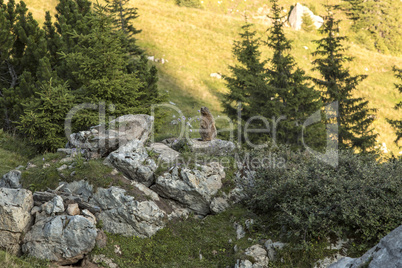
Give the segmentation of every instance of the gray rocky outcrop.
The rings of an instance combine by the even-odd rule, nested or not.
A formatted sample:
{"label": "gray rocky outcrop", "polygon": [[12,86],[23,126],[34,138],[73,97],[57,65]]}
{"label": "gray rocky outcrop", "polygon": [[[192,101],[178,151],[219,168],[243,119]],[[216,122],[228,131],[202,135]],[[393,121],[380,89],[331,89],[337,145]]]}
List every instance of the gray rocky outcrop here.
{"label": "gray rocky outcrop", "polygon": [[109,162],[112,165],[119,171],[123,173],[128,179],[134,180],[143,184],[148,187],[153,184],[154,180],[154,173],[157,168],[155,161],[149,156],[147,150],[144,148],[142,140],[134,139],[110,154],[105,161]]}
{"label": "gray rocky outcrop", "polygon": [[20,248],[19,244],[22,233],[26,232],[31,225],[32,219],[30,212],[33,206],[33,199],[31,191],[23,189],[0,188],[0,249],[5,249],[10,252],[16,254],[18,253]]}
{"label": "gray rocky outcrop", "polygon": [[174,150],[165,144],[163,143],[158,143],[160,142],[156,143],[153,143],[149,145],[146,149],[151,152],[156,154],[158,158],[158,161],[161,161],[167,163],[172,163],[179,157],[180,153]]}
{"label": "gray rocky outcrop", "polygon": [[22,186],[20,182],[21,176],[21,171],[17,170],[13,170],[9,172],[5,174],[4,174],[0,180],[0,187],[9,188],[15,189],[22,188]]}
{"label": "gray rocky outcrop", "polygon": [[222,186],[222,180],[225,176],[224,168],[218,163],[214,162],[206,165],[199,166],[195,169],[181,168],[177,166],[170,171],[157,178],[155,184],[150,188],[160,195],[166,198],[172,199],[184,205],[196,213],[202,215],[210,214],[210,204],[214,196]]}
{"label": "gray rocky outcrop", "polygon": [[264,245],[267,251],[269,260],[274,260],[276,259],[277,251],[282,249],[286,244],[281,242],[274,242],[270,239],[264,243]]}
{"label": "gray rocky outcrop", "polygon": [[80,215],[74,216],[60,215],[58,216],[48,217],[36,223],[32,227],[30,231],[25,235],[24,242],[22,246],[22,251],[26,254],[40,259],[44,259],[56,262],[61,265],[70,264],[75,263],[81,259],[94,248],[97,234],[96,228],[91,221]]}
{"label": "gray rocky outcrop", "polygon": [[388,235],[381,239],[379,243],[368,251],[360,258],[352,258],[346,257],[329,266],[329,268],[356,268],[364,266],[370,268],[381,268],[385,267],[390,268],[397,268],[402,267],[402,225],[388,234]]}
{"label": "gray rocky outcrop", "polygon": [[297,3],[290,13],[289,20],[288,18],[291,27],[296,30],[300,30],[302,26],[303,21],[302,18],[304,14],[306,14],[310,16],[316,28],[317,29],[321,27],[324,21],[322,17],[313,14],[313,13],[310,9],[305,6],[304,6],[299,3]]}
{"label": "gray rocky outcrop", "polygon": [[210,141],[203,141],[199,139],[180,139],[180,140],[173,138],[168,139],[161,141],[168,146],[180,152],[184,147],[194,153],[200,153],[204,154],[220,156],[224,156],[232,153],[236,148],[235,144],[233,142],[219,139],[214,139]]}
{"label": "gray rocky outcrop", "polygon": [[154,201],[137,201],[134,197],[127,195],[125,190],[114,186],[107,189],[99,188],[97,192],[95,193],[91,202],[101,207],[102,211],[99,214],[97,218],[102,221],[104,231],[115,234],[120,234],[127,236],[149,237],[156,233],[159,230],[163,228],[165,224],[164,220],[167,214],[159,208]]}
{"label": "gray rocky outcrop", "polygon": [[116,150],[121,146],[134,139],[137,139],[143,142],[147,140],[152,130],[154,117],[143,114],[130,115],[132,114],[119,117],[109,122],[109,129],[105,130],[103,125],[94,126],[89,130],[71,134],[68,146],[70,148],[80,148],[88,158],[98,158],[106,156],[111,152]]}

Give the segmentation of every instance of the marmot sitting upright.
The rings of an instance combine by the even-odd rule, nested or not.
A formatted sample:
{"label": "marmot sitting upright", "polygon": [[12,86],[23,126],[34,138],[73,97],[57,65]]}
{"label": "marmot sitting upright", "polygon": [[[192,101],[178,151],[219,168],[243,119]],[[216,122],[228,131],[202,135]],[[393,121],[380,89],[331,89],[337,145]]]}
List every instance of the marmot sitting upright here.
{"label": "marmot sitting upright", "polygon": [[204,141],[210,141],[216,137],[217,135],[217,131],[215,125],[214,119],[212,115],[207,107],[202,107],[200,111],[201,112],[200,131],[201,139]]}

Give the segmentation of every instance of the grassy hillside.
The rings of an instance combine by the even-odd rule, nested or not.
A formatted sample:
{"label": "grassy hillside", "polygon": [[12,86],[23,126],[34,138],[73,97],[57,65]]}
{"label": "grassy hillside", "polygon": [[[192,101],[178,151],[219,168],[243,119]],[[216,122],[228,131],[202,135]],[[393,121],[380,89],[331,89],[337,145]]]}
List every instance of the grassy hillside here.
{"label": "grassy hillside", "polygon": [[[163,58],[167,60],[165,64],[155,63],[159,70],[160,79],[159,84],[161,90],[168,92],[170,96],[169,100],[177,104],[186,116],[194,116],[201,105],[206,105],[216,114],[222,113],[220,102],[223,93],[227,90],[223,81],[219,79],[210,77],[211,73],[217,72],[228,75],[228,65],[235,64],[231,52],[233,40],[237,39],[240,28],[244,21],[244,14],[248,15],[250,21],[255,23],[255,28],[263,40],[267,38],[265,32],[268,26],[260,19],[253,19],[253,15],[259,15],[257,10],[265,5],[270,6],[269,1],[224,0],[220,1],[204,0],[202,9],[194,9],[177,6],[174,0],[137,0],[132,2],[132,6],[138,7],[140,16],[136,21],[136,27],[143,30],[138,36],[139,44],[146,49],[148,54],[157,58]],[[395,80],[392,70],[393,65],[402,66],[402,57],[385,55],[365,49],[365,45],[359,45],[353,40],[346,44],[350,47],[346,54],[356,58],[350,65],[352,74],[366,74],[370,76],[360,85],[356,95],[367,98],[370,102],[370,106],[378,109],[375,127],[380,134],[378,141],[386,144],[388,148],[396,154],[400,151],[394,143],[395,135],[390,125],[386,123],[385,117],[394,119],[402,117],[401,113],[393,109],[394,105],[402,99],[394,87]],[[289,28],[286,31],[290,39],[294,40],[292,52],[300,67],[306,70],[309,75],[317,76],[311,72],[313,58],[310,53],[315,50],[315,45],[312,41],[320,38],[319,32],[309,33],[301,31],[297,32]],[[39,0],[26,0],[28,6],[38,20],[43,22],[45,8],[54,12],[55,0],[47,1],[45,7]],[[302,2],[318,14],[324,14],[324,8],[318,1],[306,0]],[[341,25],[341,34],[350,36],[354,40],[349,30],[350,21],[346,20],[343,13],[338,16],[343,19]],[[281,2],[287,12],[297,2],[286,0]],[[262,47],[264,57],[268,57],[270,53],[266,48]],[[332,0],[321,3],[339,3],[339,0]]]}

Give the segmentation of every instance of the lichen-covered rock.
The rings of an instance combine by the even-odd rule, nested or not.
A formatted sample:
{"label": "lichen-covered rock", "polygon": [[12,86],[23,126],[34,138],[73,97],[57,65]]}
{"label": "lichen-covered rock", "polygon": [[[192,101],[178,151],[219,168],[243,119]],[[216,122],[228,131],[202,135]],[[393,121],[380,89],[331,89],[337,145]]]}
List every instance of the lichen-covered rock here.
{"label": "lichen-covered rock", "polygon": [[205,141],[198,139],[184,139],[178,140],[173,138],[161,141],[168,146],[178,151],[182,150],[184,147],[195,153],[200,153],[204,154],[220,156],[224,156],[230,154],[237,148],[233,142],[219,139],[214,139],[209,141]]}
{"label": "lichen-covered rock", "polygon": [[31,191],[23,189],[0,188],[0,248],[15,254],[19,252],[19,245],[21,234],[27,231],[32,221],[32,217],[30,213],[34,203]]}
{"label": "lichen-covered rock", "polygon": [[207,165],[198,166],[200,168],[189,170],[191,169],[177,167],[177,166],[170,171],[158,177],[155,183],[151,188],[160,195],[166,198],[172,199],[184,205],[198,214],[203,215],[210,213],[210,204],[214,195],[215,195],[222,186],[222,180],[225,176],[224,168],[218,163],[214,162]]}
{"label": "lichen-covered rock", "polygon": [[30,231],[25,235],[24,242],[22,246],[22,251],[26,254],[40,259],[44,259],[56,262],[61,265],[76,263],[94,248],[97,234],[96,228],[93,223],[84,217],[79,215],[75,216],[60,215],[46,218],[36,223],[32,227]]}
{"label": "lichen-covered rock", "polygon": [[114,166],[117,170],[121,172],[128,178],[144,184],[144,185],[148,187],[153,184],[154,180],[154,173],[157,168],[155,161],[151,158],[149,156],[146,149],[144,147],[142,141],[136,139],[129,142],[125,145],[121,147],[117,150],[109,154],[107,161]]}
{"label": "lichen-covered rock", "polygon": [[98,220],[101,220],[105,231],[115,234],[120,234],[127,236],[149,237],[156,233],[159,230],[163,228],[165,224],[164,220],[167,214],[159,208],[154,201],[146,201],[138,202],[134,197],[125,194],[125,190],[114,186],[107,189],[99,188],[97,192],[94,195],[90,202],[95,204],[101,207],[102,211],[98,216]]}
{"label": "lichen-covered rock", "polygon": [[92,158],[98,158],[106,156],[111,152],[117,150],[120,146],[124,146],[128,142],[135,139],[145,142],[148,138],[152,129],[153,121],[153,117],[145,114],[139,114],[135,115],[125,115],[109,122],[109,129],[105,130],[103,126],[94,126],[88,131],[81,131],[70,135],[70,140],[67,147],[74,148],[79,148],[83,150],[87,157]]}
{"label": "lichen-covered rock", "polygon": [[356,268],[364,266],[370,268],[381,268],[386,267],[393,268],[402,267],[402,225],[388,234],[388,235],[381,239],[379,243],[368,251],[360,258],[352,258],[346,257],[329,266],[329,268],[342,268],[346,267],[351,268]]}
{"label": "lichen-covered rock", "polygon": [[0,187],[9,188],[15,189],[22,188],[22,186],[20,182],[21,176],[21,171],[17,170],[13,170],[2,176],[2,177],[0,180]]}
{"label": "lichen-covered rock", "polygon": [[163,143],[151,143],[147,148],[147,150],[151,151],[156,154],[157,154],[159,160],[163,162],[170,163],[172,163],[179,157],[180,153],[174,150],[165,144]]}

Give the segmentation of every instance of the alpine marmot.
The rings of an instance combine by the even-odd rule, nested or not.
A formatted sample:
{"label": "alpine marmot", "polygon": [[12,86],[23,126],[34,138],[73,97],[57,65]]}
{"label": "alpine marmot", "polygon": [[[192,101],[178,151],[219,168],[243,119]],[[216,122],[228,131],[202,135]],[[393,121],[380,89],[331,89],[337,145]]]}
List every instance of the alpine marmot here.
{"label": "alpine marmot", "polygon": [[207,107],[202,107],[200,111],[201,112],[200,131],[201,139],[204,141],[210,141],[216,137],[217,136],[217,132],[214,119],[212,115]]}

